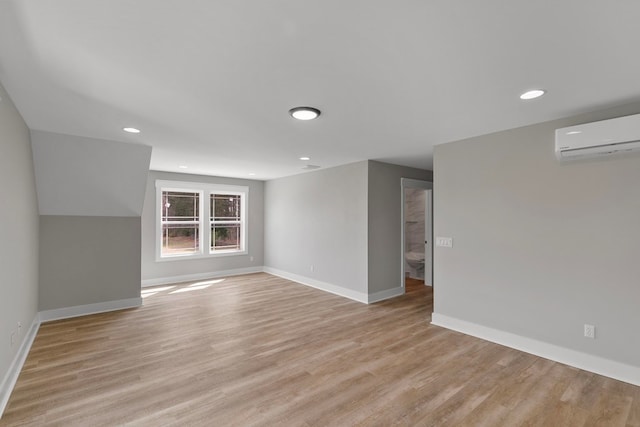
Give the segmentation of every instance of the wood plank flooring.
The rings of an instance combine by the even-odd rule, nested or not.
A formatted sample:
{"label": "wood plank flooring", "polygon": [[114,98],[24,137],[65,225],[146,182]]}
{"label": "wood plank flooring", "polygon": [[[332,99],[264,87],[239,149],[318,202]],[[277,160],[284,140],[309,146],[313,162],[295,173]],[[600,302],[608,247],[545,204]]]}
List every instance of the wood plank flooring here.
{"label": "wood plank flooring", "polygon": [[408,281],[407,295],[368,306],[263,273],[215,280],[206,283],[144,288],[145,304],[140,308],[42,324],[1,422],[2,426],[106,426],[121,425],[142,426],[519,426],[640,426],[640,388],[447,330],[429,324],[432,302],[431,288]]}

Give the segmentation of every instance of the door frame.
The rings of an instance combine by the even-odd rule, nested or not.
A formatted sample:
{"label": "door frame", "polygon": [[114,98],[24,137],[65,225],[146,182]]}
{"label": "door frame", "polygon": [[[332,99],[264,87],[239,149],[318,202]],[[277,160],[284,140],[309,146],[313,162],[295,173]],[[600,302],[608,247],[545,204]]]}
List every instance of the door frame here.
{"label": "door frame", "polygon": [[[405,284],[405,189],[410,188],[415,188],[427,190],[433,190],[433,183],[428,181],[405,178],[401,178],[401,241],[400,260],[401,266],[400,270],[401,274],[401,286],[406,293]],[[428,241],[431,249],[430,251],[430,259],[427,261],[431,263],[431,271],[430,284],[433,285],[433,210],[432,201],[430,213],[425,210],[425,234],[430,229],[432,233],[431,237]],[[425,260],[428,255],[425,248]],[[429,197],[427,197],[426,203],[429,204]],[[425,285],[427,282],[427,277],[425,277]]]}

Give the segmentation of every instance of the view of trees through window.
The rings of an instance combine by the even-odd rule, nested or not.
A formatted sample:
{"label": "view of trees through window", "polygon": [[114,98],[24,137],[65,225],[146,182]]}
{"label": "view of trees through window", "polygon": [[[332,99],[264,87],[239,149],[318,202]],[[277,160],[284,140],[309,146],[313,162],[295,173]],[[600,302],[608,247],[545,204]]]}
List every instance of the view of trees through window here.
{"label": "view of trees through window", "polygon": [[241,235],[240,237],[241,223],[241,195],[217,194],[210,194],[210,215],[212,239],[211,240],[211,250],[219,250],[240,249]]}
{"label": "view of trees through window", "polygon": [[243,251],[246,243],[245,226],[246,192],[222,189],[193,186],[193,189],[172,186],[158,187],[158,207],[160,211],[160,219],[158,232],[162,232],[159,241],[159,257],[200,256],[214,255],[218,253],[230,253]]}
{"label": "view of trees through window", "polygon": [[162,194],[162,255],[177,254],[188,254],[198,252],[200,247],[199,238],[200,211],[199,206],[199,193],[195,192],[187,192],[165,191]]}

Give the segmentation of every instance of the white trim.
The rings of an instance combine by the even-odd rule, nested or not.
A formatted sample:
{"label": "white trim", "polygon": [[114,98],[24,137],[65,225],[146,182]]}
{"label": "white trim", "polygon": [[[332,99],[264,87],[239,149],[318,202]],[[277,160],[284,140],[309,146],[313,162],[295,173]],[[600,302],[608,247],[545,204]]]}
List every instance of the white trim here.
{"label": "white trim", "polygon": [[272,268],[270,267],[264,267],[264,272],[280,277],[311,287],[360,302],[364,303],[368,303],[368,296],[367,294],[342,287],[303,276]]}
{"label": "white trim", "polygon": [[229,251],[225,252],[222,251],[208,254],[197,253],[199,254],[186,254],[167,256],[160,258],[155,261],[161,263],[166,262],[181,261],[209,259],[212,258],[222,257],[237,256],[247,255],[250,253],[247,251]]}
{"label": "white trim", "polygon": [[[405,203],[406,205],[405,189],[410,188],[415,188],[422,189],[426,191],[433,190],[433,182],[402,177],[401,180],[401,214],[400,218],[401,222],[401,243],[400,258],[401,268],[400,285],[404,290],[405,286],[406,273],[405,246],[405,229],[406,225],[405,216]],[[429,211],[425,209],[425,234],[428,228],[426,223],[431,221],[431,230],[433,235],[433,224],[432,226],[433,208]],[[432,285],[433,279],[433,244],[431,241],[431,252],[430,256],[431,268],[431,276],[429,279]],[[426,276],[424,279],[425,283],[428,282]],[[429,240],[433,241],[433,236],[431,236]],[[433,202],[431,198],[431,208]],[[425,256],[427,255],[425,248]]]}
{"label": "white trim", "polygon": [[99,313],[139,307],[142,305],[142,297],[137,297],[135,298],[123,299],[91,304],[68,307],[42,311],[39,314],[39,318],[42,323],[50,321],[70,318]]}
{"label": "white trim", "polygon": [[634,366],[544,342],[462,320],[433,312],[432,317],[432,324],[473,336],[551,360],[628,383],[640,386],[640,366]]}
{"label": "white trim", "polygon": [[251,267],[219,271],[193,274],[147,279],[141,281],[141,286],[146,287],[169,284],[200,280],[221,277],[234,276],[262,272],[264,271],[262,265],[257,267]]}
{"label": "white trim", "polygon": [[182,191],[185,189],[208,190],[213,188],[220,191],[227,191],[231,193],[238,192],[249,192],[249,187],[240,185],[231,185],[225,184],[209,183],[189,181],[156,180],[155,183],[156,188],[164,188],[166,187],[172,190]]}
{"label": "white trim", "polygon": [[433,189],[433,182],[424,180],[420,180],[407,178],[401,178],[401,187],[404,188],[419,188],[427,190],[428,189]]}
{"label": "white trim", "polygon": [[40,325],[39,316],[37,313],[28,331],[23,340],[21,345],[12,362],[0,386],[0,419],[3,414],[12,392],[35,338]]}
{"label": "white trim", "polygon": [[369,304],[396,297],[405,294],[405,290],[404,286],[398,287],[381,291],[368,295],[368,302]]}

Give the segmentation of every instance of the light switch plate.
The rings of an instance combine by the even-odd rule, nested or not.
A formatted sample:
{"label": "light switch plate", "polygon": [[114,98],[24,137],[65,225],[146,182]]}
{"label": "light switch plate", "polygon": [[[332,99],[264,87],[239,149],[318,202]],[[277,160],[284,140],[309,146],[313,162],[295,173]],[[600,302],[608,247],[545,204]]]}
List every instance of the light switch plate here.
{"label": "light switch plate", "polygon": [[436,246],[441,247],[445,247],[452,248],[453,244],[453,239],[450,237],[436,237]]}

